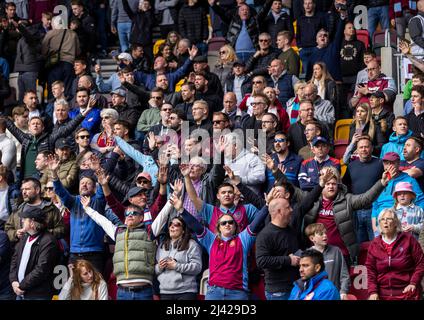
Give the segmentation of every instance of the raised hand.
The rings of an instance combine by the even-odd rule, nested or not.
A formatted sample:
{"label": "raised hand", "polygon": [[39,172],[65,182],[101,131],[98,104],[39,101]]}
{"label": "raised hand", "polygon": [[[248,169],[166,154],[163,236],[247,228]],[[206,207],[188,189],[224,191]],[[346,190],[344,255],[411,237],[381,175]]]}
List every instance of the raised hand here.
{"label": "raised hand", "polygon": [[261,156],[261,158],[262,162],[266,165],[268,169],[274,172],[277,168],[275,162],[269,154],[266,153]]}
{"label": "raised hand", "polygon": [[81,196],[80,199],[80,201],[84,209],[88,207],[90,203],[90,197],[86,196]]}
{"label": "raised hand", "polygon": [[165,185],[167,184],[168,178],[168,167],[166,166],[160,166],[159,169],[157,179],[160,184]]}
{"label": "raised hand", "polygon": [[268,206],[272,200],[278,198],[278,193],[279,193],[277,189],[273,188],[272,188],[268,194],[267,194],[265,199],[267,204]]}
{"label": "raised hand", "polygon": [[150,131],[152,132],[149,132],[147,137],[149,148],[150,150],[154,150],[156,146],[156,140],[154,132]]}
{"label": "raised hand", "polygon": [[101,72],[101,66],[98,64],[96,64],[95,67],[95,72],[96,74],[100,74]]}
{"label": "raised hand", "polygon": [[98,181],[100,185],[107,185],[110,179],[109,175],[106,175],[105,171],[102,169],[97,169],[95,173]]}
{"label": "raised hand", "polygon": [[188,49],[189,56],[190,60],[193,60],[195,56],[196,56],[198,52],[198,48],[194,45],[192,45],[192,47]]}
{"label": "raised hand", "polygon": [[399,48],[402,54],[406,55],[409,54],[410,49],[410,45],[405,41],[400,41],[399,46]]}
{"label": "raised hand", "polygon": [[188,176],[191,170],[191,168],[189,164],[181,164],[180,166],[180,170],[181,172],[184,177]]}
{"label": "raised hand", "polygon": [[165,153],[161,153],[163,154],[160,154],[158,161],[159,159],[159,165],[162,166],[167,166],[169,161],[169,156]]}
{"label": "raised hand", "polygon": [[183,207],[183,203],[182,198],[181,196],[177,196],[174,194],[172,194],[170,198],[170,203],[173,205],[177,212],[181,210]]}
{"label": "raised hand", "polygon": [[326,182],[333,176],[333,172],[328,168],[323,168],[320,173],[319,182],[320,186],[323,187],[324,187]]}
{"label": "raised hand", "polygon": [[173,184],[170,185],[173,190],[173,193],[179,196],[180,195],[181,195],[184,184],[182,180],[180,179],[176,179]]}
{"label": "raised hand", "polygon": [[283,164],[281,163],[279,164],[278,164],[277,168],[284,174],[286,174],[287,170]]}
{"label": "raised hand", "polygon": [[56,155],[49,155],[47,158],[47,163],[48,167],[51,172],[57,172],[60,162],[58,156]]}

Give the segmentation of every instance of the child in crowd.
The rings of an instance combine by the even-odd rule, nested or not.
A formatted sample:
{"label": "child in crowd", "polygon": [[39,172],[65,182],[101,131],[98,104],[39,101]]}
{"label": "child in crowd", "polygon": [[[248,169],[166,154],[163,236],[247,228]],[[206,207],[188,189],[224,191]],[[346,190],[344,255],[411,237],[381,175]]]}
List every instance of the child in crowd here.
{"label": "child in crowd", "polygon": [[311,248],[317,250],[322,253],[324,257],[325,269],[328,274],[328,278],[337,288],[340,292],[340,297],[342,300],[346,300],[350,285],[350,278],[348,268],[346,262],[340,249],[336,246],[328,245],[327,231],[323,223],[315,223],[307,226],[305,230],[306,237],[314,244]]}
{"label": "child in crowd", "polygon": [[417,240],[423,225],[424,216],[424,212],[422,208],[414,204],[414,202],[416,195],[413,190],[412,185],[408,182],[400,182],[396,184],[393,194],[395,201],[394,207],[396,214],[399,219],[401,223],[403,232],[411,232]]}

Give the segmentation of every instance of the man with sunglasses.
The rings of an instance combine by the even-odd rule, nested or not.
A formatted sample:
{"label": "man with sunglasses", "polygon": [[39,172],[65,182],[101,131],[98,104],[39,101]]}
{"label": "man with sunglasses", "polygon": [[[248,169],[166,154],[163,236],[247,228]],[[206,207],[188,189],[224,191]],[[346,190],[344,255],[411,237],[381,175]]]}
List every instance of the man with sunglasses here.
{"label": "man with sunglasses", "polygon": [[272,45],[272,40],[270,34],[266,33],[261,33],[259,36],[259,48],[252,57],[250,57],[246,64],[246,70],[250,76],[255,75],[263,74],[267,74],[268,64],[279,55],[280,51],[273,46]]}
{"label": "man with sunglasses", "polygon": [[[294,185],[299,186],[298,178],[297,178],[300,168],[303,159],[289,149],[290,145],[290,142],[288,138],[288,135],[280,131],[276,133],[274,139],[273,146],[275,153],[271,154],[272,159],[274,162],[274,166],[275,168],[281,165],[285,168],[285,175],[288,181]],[[268,184],[269,186],[274,183],[275,179],[272,174],[272,169],[267,168],[267,176],[269,181]]]}
{"label": "man with sunglasses", "polygon": [[[156,245],[150,230],[146,227],[145,214],[143,208],[133,204],[129,205],[124,211],[125,223],[117,226],[91,207],[89,197],[84,196],[79,199],[85,212],[93,220],[103,229],[110,238],[116,242],[114,255],[113,257],[114,273],[117,279],[118,290],[117,295],[117,300],[153,300],[153,288],[154,266],[156,251]],[[131,250],[131,248],[137,248],[137,250]]]}

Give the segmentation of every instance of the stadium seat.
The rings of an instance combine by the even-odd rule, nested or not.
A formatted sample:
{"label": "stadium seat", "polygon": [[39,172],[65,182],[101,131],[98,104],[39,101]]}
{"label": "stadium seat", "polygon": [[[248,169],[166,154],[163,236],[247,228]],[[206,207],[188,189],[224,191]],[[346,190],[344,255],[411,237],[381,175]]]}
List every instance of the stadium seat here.
{"label": "stadium seat", "polygon": [[361,30],[356,30],[356,36],[358,40],[364,43],[366,49],[370,48],[369,47],[369,42],[370,42],[368,30],[360,29]]}
{"label": "stadium seat", "polygon": [[207,291],[207,287],[206,285],[209,278],[209,269],[206,269],[203,273],[202,277],[200,281],[200,286],[199,295],[201,295],[205,296],[205,295]]}
{"label": "stadium seat", "polygon": [[336,122],[335,129],[334,141],[337,142],[335,141],[349,140],[349,128],[353,120],[354,119],[341,119]]}
{"label": "stadium seat", "polygon": [[225,38],[223,37],[214,37],[210,39],[208,43],[208,50],[209,52],[214,51],[219,51],[219,50],[222,46],[226,44]]}

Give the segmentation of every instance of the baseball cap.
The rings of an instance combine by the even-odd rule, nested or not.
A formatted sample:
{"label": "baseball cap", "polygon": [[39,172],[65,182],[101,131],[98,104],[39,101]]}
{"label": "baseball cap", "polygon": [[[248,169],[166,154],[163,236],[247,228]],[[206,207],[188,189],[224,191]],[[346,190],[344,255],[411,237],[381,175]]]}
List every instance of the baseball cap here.
{"label": "baseball cap", "polygon": [[111,94],[116,94],[122,97],[126,97],[126,91],[124,89],[120,88],[119,88],[117,89],[116,89],[112,91],[111,90]]}
{"label": "baseball cap", "polygon": [[208,59],[207,56],[196,56],[195,58],[194,56],[193,63],[208,63]]}
{"label": "baseball cap", "polygon": [[123,202],[124,205],[128,205],[129,203],[129,199],[133,197],[138,195],[138,194],[147,192],[148,190],[144,188],[139,187],[135,186],[137,187],[133,187],[129,190],[127,195]]}
{"label": "baseball cap", "polygon": [[125,52],[122,53],[121,52],[118,56],[118,59],[121,60],[127,60],[131,62],[133,62],[133,58],[132,57],[129,53]]}
{"label": "baseball cap", "polygon": [[69,142],[66,138],[62,138],[57,140],[56,140],[55,144],[55,148],[58,149],[62,149],[67,147],[70,148],[71,146]]}
{"label": "baseball cap", "polygon": [[400,160],[400,156],[397,153],[393,152],[389,152],[385,154],[382,159],[384,161],[398,161]]}
{"label": "baseball cap", "polygon": [[246,67],[244,66],[246,66],[245,62],[241,61],[236,61],[233,63],[233,67],[240,66]]}
{"label": "baseball cap", "polygon": [[45,223],[46,221],[46,213],[38,207],[26,205],[23,209],[19,214],[19,217],[22,218],[30,218],[40,223]]}
{"label": "baseball cap", "polygon": [[327,139],[321,136],[316,136],[318,137],[314,137],[312,141],[312,146],[316,146],[319,143],[324,143],[328,145],[330,144]]}
{"label": "baseball cap", "polygon": [[138,178],[142,178],[140,177],[144,178],[149,181],[152,182],[152,179],[150,174],[146,172],[143,172],[136,177]]}

